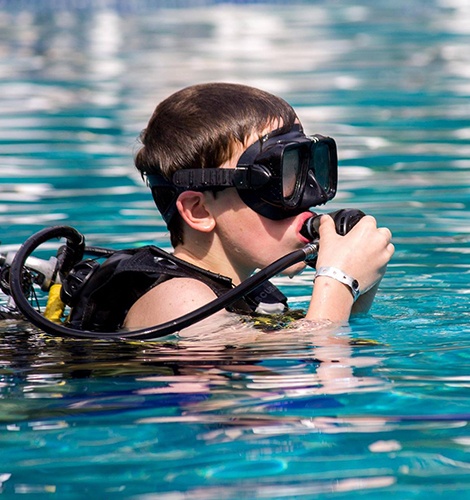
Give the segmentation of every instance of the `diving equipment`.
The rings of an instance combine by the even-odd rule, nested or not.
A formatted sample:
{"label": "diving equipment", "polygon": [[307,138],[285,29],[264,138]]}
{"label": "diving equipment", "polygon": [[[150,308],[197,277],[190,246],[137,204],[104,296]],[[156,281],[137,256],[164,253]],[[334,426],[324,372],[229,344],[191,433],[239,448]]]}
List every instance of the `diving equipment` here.
{"label": "diving equipment", "polygon": [[324,204],[335,196],[337,185],[337,152],[335,140],[320,135],[306,136],[299,124],[295,124],[289,132],[283,133],[278,129],[264,136],[246,149],[239,159],[236,168],[214,168],[182,169],[174,172],[170,182],[161,174],[147,174],[147,182],[151,188],[166,188],[173,191],[172,200],[167,207],[159,206],[167,225],[176,210],[176,200],[179,194],[187,190],[202,191],[235,187],[242,201],[254,211],[267,218],[274,220],[289,218],[309,210],[313,206]]}
{"label": "diving equipment", "polygon": [[[67,326],[66,318],[57,318],[57,310],[54,311],[54,320],[47,318],[31,304],[25,283],[29,280],[30,284],[59,283],[66,279],[82,261],[84,253],[88,252],[98,257],[108,257],[116,253],[111,250],[85,246],[85,237],[75,229],[67,226],[58,226],[44,229],[30,237],[15,254],[9,269],[9,291],[17,307],[26,318],[37,327],[48,333],[64,337],[74,337],[104,339],[122,339],[149,340],[167,336],[191,325],[209,316],[246,295],[280,272],[301,261],[314,262],[319,248],[318,237],[303,248],[290,253],[255,274],[240,284],[200,308],[174,320],[152,327],[129,331],[118,331],[110,332],[83,330]],[[54,238],[66,238],[66,244],[60,248],[54,265],[49,266],[50,271],[46,277],[28,267],[30,262],[38,262],[31,255],[39,246]],[[362,212],[356,211],[341,210],[332,214],[338,231],[349,231],[360,219]],[[86,282],[88,275],[84,273],[79,277]],[[316,223],[312,221],[305,226],[314,227]],[[95,268],[90,268],[90,272],[94,272]]]}

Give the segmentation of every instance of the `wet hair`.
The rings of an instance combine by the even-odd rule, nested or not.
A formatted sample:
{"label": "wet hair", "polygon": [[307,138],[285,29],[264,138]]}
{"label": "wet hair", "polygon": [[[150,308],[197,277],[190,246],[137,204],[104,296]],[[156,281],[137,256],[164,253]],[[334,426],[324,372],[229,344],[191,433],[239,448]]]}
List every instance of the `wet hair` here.
{"label": "wet hair", "polygon": [[[228,161],[233,156],[236,146],[240,144],[244,145],[251,134],[256,133],[261,134],[268,124],[282,121],[283,128],[290,129],[297,118],[294,110],[286,101],[267,92],[245,85],[225,83],[208,83],[187,87],[173,94],[158,105],[140,137],[142,146],[135,156],[135,165],[142,175],[160,173],[169,181],[172,175],[178,169],[215,168]],[[183,222],[178,212],[168,223],[172,246],[183,243]],[[153,188],[152,193],[159,210],[171,203],[173,192],[166,188]]]}

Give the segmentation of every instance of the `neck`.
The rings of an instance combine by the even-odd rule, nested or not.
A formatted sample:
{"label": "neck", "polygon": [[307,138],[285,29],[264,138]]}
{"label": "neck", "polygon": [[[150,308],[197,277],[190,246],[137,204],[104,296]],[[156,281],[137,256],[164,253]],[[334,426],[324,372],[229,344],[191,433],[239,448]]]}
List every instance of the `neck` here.
{"label": "neck", "polygon": [[254,270],[238,264],[232,260],[222,248],[216,248],[219,246],[213,242],[210,246],[210,251],[204,243],[193,239],[190,244],[179,245],[175,248],[174,255],[179,258],[185,261],[214,273],[222,275],[231,278],[236,286],[250,276]]}

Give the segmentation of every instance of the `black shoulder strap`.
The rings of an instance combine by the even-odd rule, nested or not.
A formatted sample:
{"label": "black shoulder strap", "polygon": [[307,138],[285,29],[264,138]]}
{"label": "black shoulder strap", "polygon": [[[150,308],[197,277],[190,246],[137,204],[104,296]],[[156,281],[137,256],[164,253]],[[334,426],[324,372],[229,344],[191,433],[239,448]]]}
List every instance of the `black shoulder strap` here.
{"label": "black shoulder strap", "polygon": [[[75,328],[96,331],[115,331],[120,328],[131,306],[150,289],[167,280],[178,277],[187,277],[200,280],[212,289],[217,296],[221,296],[233,287],[231,279],[205,270],[181,260],[154,246],[147,246],[139,249],[123,250],[115,253],[102,264],[97,266],[77,294],[69,319],[69,324]],[[259,302],[281,302],[285,304],[287,299],[273,284],[267,282],[248,295],[227,307],[227,311],[248,314],[255,311]],[[66,280],[62,286],[68,287]]]}

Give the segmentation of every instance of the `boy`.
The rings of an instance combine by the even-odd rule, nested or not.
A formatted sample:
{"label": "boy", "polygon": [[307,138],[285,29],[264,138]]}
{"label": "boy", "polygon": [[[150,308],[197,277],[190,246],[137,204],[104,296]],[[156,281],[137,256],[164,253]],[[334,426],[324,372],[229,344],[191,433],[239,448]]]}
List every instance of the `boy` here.
{"label": "boy", "polygon": [[[280,98],[257,89],[237,84],[212,83],[191,86],[172,95],[158,105],[141,137],[143,146],[135,158],[136,167],[147,180],[157,206],[168,226],[175,258],[154,257],[154,261],[163,267],[142,288],[125,310],[124,329],[138,329],[173,320],[208,303],[248,277],[256,270],[305,245],[308,241],[299,233],[303,223],[312,215],[309,208],[326,202],[334,196],[336,188],[336,151],[332,140],[317,135],[314,139],[306,138],[293,108]],[[367,215],[345,236],[337,235],[332,217],[322,215],[319,232],[320,244],[314,290],[305,319],[338,323],[347,321],[352,311],[368,311],[394,249],[389,229],[376,227],[375,219]],[[279,291],[269,287],[263,296],[272,295],[261,307],[248,297],[227,310],[242,313],[262,308],[280,312],[286,304]],[[226,320],[230,313],[223,311],[209,318],[210,322]],[[305,264],[301,263],[285,271],[290,275],[300,272]]]}

